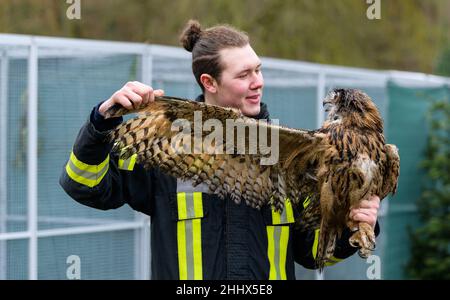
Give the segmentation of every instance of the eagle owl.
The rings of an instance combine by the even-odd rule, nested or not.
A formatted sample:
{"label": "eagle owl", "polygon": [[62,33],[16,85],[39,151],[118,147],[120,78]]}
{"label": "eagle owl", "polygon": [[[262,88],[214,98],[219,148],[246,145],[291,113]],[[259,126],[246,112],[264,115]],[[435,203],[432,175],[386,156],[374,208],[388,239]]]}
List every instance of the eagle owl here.
{"label": "eagle owl", "polygon": [[[336,241],[346,227],[354,232],[349,241],[354,247],[358,247],[360,256],[364,258],[369,256],[375,245],[374,229],[368,223],[352,221],[349,216],[350,209],[371,195],[377,195],[382,199],[390,193],[396,193],[400,162],[396,146],[385,143],[382,118],[377,108],[368,95],[357,89],[336,89],[327,95],[323,103],[328,116],[320,129],[312,131],[288,128],[245,117],[238,110],[170,97],[160,97],[146,107],[130,111],[115,105],[106,112],[106,118],[136,112],[138,116],[123,123],[109,133],[113,148],[123,160],[136,154],[136,161],[146,168],[157,167],[168,174],[184,180],[190,180],[194,186],[202,183],[208,186],[209,190],[222,198],[227,195],[237,203],[243,200],[246,204],[258,209],[267,203],[281,211],[285,200],[289,199],[301,212],[297,225],[302,230],[320,229],[316,261],[317,267],[322,269],[334,252]],[[265,133],[272,146],[277,146],[278,160],[271,164],[262,163],[268,153],[255,146],[255,139],[250,136],[251,128]],[[230,120],[249,129],[239,141],[236,127],[230,129],[225,123]],[[214,119],[215,138],[211,138],[213,125],[208,130],[196,131],[196,129]],[[309,205],[303,208],[303,201],[307,197]],[[197,113],[201,115],[200,124]]]}

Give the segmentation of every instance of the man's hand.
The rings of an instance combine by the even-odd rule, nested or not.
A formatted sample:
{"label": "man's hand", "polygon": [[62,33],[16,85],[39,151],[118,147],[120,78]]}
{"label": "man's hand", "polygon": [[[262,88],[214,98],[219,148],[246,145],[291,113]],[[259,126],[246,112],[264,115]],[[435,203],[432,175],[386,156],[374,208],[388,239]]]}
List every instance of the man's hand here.
{"label": "man's hand", "polygon": [[360,203],[359,207],[352,208],[349,215],[352,220],[358,222],[363,222],[367,223],[373,227],[371,228],[375,228],[377,217],[378,212],[380,204],[380,197],[373,195],[368,200],[364,200]]}
{"label": "man's hand", "polygon": [[127,82],[121,89],[117,91],[106,101],[99,107],[99,113],[103,116],[105,116],[105,112],[111,107],[116,104],[118,104],[125,108],[129,110],[133,110],[145,106],[154,101],[155,96],[164,96],[164,90],[153,90],[153,88],[140,82],[136,81]]}

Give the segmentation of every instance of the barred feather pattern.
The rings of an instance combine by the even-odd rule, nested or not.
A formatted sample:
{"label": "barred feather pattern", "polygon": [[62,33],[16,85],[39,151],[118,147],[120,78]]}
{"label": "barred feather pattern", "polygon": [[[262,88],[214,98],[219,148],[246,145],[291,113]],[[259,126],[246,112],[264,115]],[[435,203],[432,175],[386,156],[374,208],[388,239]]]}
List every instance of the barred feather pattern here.
{"label": "barred feather pattern", "polygon": [[[400,169],[398,150],[394,145],[385,144],[381,115],[369,96],[361,91],[337,89],[330,93],[324,100],[329,115],[321,128],[313,131],[288,128],[245,117],[238,110],[168,97],[160,97],[146,107],[136,110],[138,116],[125,122],[112,131],[110,137],[114,144],[113,151],[117,151],[122,159],[126,159],[137,153],[137,162],[147,168],[158,167],[163,171],[177,178],[192,181],[193,185],[205,183],[211,192],[222,198],[228,196],[237,203],[243,201],[248,205],[258,209],[268,204],[281,211],[288,197],[300,213],[295,225],[302,230],[320,230],[316,261],[316,265],[321,271],[333,255],[337,241],[346,227],[354,232],[349,241],[351,245],[358,248],[360,257],[367,257],[375,247],[375,238],[373,230],[368,224],[349,219],[349,211],[370,195],[377,195],[382,199],[390,193],[395,193]],[[249,154],[251,140],[245,135],[245,154],[238,153],[236,143],[236,131],[232,141],[226,139],[227,133],[223,125],[223,139],[208,144],[196,142],[194,131],[173,131],[172,126],[177,120],[184,119],[193,128],[199,124],[194,124],[196,111],[202,112],[203,122],[215,118],[222,124],[231,119],[246,125],[267,130],[268,138],[272,130],[279,131],[278,160],[274,165],[262,165],[261,160],[264,156],[259,149],[255,154]],[[109,118],[130,112],[118,106],[106,112]],[[215,149],[231,144],[234,148],[231,153],[214,153]],[[189,150],[204,150],[187,152],[179,151],[187,147],[184,138],[194,140]],[[211,132],[202,130],[200,137],[204,138]],[[302,203],[309,196],[309,205],[303,208]],[[202,145],[207,149],[200,149]]]}
{"label": "barred feather pattern", "polygon": [[[152,104],[148,112],[142,111],[138,117],[128,120],[111,132],[111,140],[114,141],[113,151],[120,153],[120,158],[127,159],[133,154],[137,154],[137,162],[142,163],[146,168],[157,167],[175,177],[186,180],[191,180],[195,186],[203,182],[207,184],[211,193],[216,193],[223,199],[227,194],[238,204],[243,198],[247,205],[260,209],[270,199],[272,194],[286,194],[273,191],[274,186],[270,180],[270,176],[273,176],[274,169],[261,165],[259,155],[226,154],[212,154],[214,149],[204,149],[196,155],[192,148],[189,155],[186,151],[179,151],[186,145],[182,144],[183,140],[192,138],[192,132],[182,136],[177,132],[172,131],[171,126],[176,119],[183,119],[193,123],[194,119],[192,107],[186,112],[186,103],[176,100],[165,99]],[[213,107],[192,102],[188,105],[193,105],[207,116],[214,116],[220,120],[243,118],[236,110]],[[273,204],[281,211],[285,197],[277,196]],[[251,119],[242,119],[249,122],[254,123]],[[199,147],[196,143],[192,147]],[[208,145],[214,148],[215,144]],[[279,189],[286,188],[280,185]]]}

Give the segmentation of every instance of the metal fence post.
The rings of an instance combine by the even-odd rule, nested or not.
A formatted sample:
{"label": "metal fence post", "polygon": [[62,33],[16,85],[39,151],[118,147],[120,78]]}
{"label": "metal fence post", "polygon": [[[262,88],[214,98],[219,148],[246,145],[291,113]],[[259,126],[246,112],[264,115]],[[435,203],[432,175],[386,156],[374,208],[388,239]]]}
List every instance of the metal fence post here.
{"label": "metal fence post", "polygon": [[[1,51],[0,60],[0,134],[0,233],[5,233],[7,230],[7,171],[8,165],[7,160],[8,138],[8,84],[9,60],[7,50]],[[6,245],[7,241],[0,240],[0,280],[5,280],[7,273],[7,252]]]}
{"label": "metal fence post", "polygon": [[321,127],[324,121],[324,115],[322,102],[325,96],[326,80],[326,76],[325,72],[321,71],[318,75],[317,88],[316,109],[317,116],[317,120],[316,127],[319,128]]}
{"label": "metal fence post", "polygon": [[28,265],[29,279],[36,280],[38,276],[38,239],[37,235],[38,225],[38,209],[37,202],[38,198],[37,175],[38,169],[37,162],[38,124],[37,120],[38,110],[38,48],[34,38],[32,38],[30,47],[28,67],[28,103],[27,130],[28,134],[27,155],[27,182],[28,192],[27,196],[28,204],[28,230],[30,234],[28,259],[29,267]]}

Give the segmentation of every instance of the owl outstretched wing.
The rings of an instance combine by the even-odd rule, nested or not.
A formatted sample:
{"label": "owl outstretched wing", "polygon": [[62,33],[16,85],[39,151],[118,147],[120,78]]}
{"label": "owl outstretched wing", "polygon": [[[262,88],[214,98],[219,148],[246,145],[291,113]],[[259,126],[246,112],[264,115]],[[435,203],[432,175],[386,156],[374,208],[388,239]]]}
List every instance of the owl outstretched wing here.
{"label": "owl outstretched wing", "polygon": [[[183,180],[190,180],[194,185],[205,183],[211,192],[223,197],[228,194],[234,201],[239,202],[243,199],[248,205],[258,208],[269,202],[281,210],[285,199],[289,198],[296,202],[303,188],[302,184],[307,182],[301,178],[307,175],[309,161],[318,155],[323,136],[313,131],[298,130],[271,124],[264,120],[257,120],[243,116],[238,110],[170,97],[157,97],[154,102],[142,109],[135,111],[139,115],[123,123],[110,133],[110,137],[114,145],[113,150],[118,152],[122,159],[127,159],[136,154],[136,161],[147,168],[158,167],[168,174]],[[110,117],[125,114],[126,110],[119,107],[114,107],[106,113]]]}

